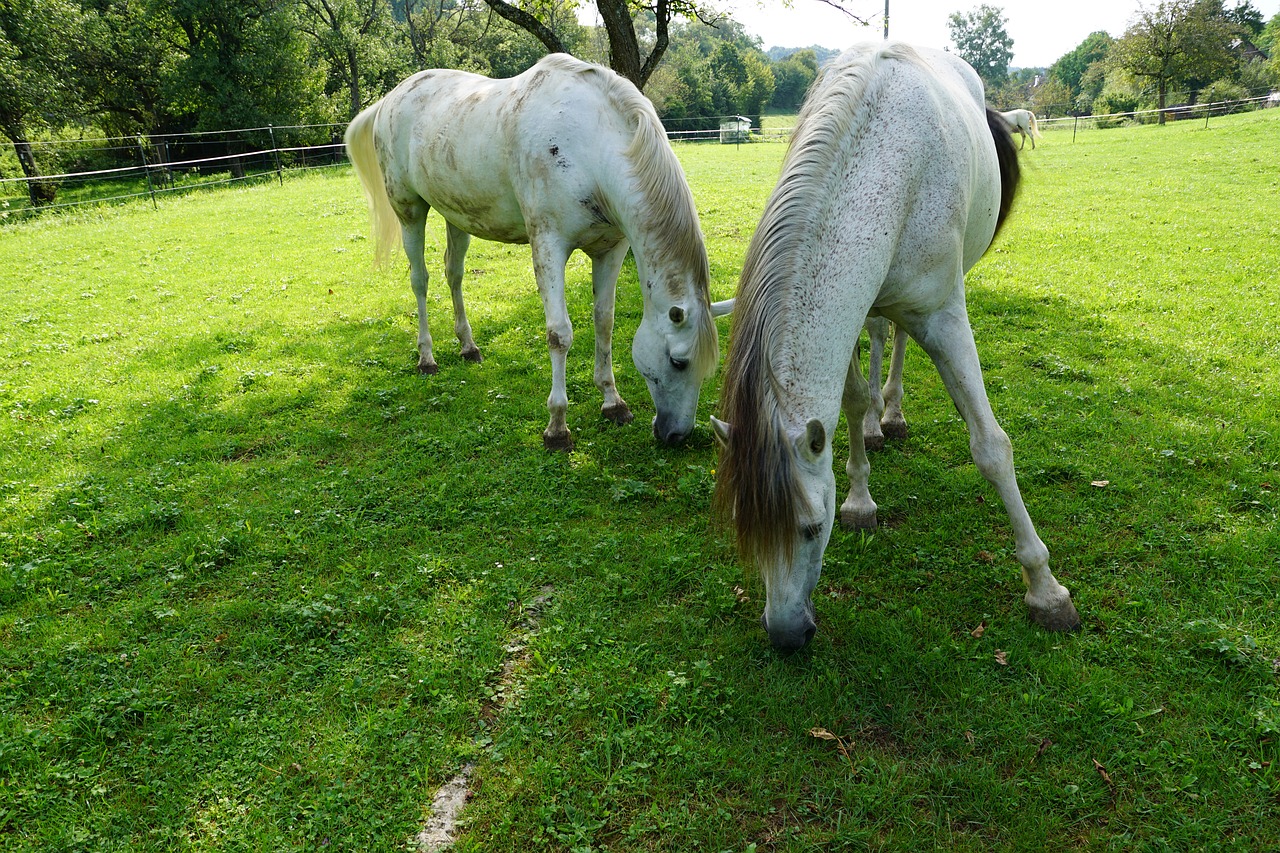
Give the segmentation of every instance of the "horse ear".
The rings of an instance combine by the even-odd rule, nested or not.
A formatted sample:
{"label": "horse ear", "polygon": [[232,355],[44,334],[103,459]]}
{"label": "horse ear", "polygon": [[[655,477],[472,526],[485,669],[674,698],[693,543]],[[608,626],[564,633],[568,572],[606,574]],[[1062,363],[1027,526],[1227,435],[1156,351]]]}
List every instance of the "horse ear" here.
{"label": "horse ear", "polygon": [[713,416],[710,418],[713,434],[720,446],[727,449],[731,438],[732,428],[731,424],[722,421]]}
{"label": "horse ear", "polygon": [[817,462],[826,446],[826,435],[825,428],[819,419],[811,419],[806,425],[804,435],[797,440],[797,448],[803,458],[810,462]]}
{"label": "horse ear", "polygon": [[734,308],[735,298],[729,298],[731,299],[711,303],[710,308],[712,317],[728,316]]}

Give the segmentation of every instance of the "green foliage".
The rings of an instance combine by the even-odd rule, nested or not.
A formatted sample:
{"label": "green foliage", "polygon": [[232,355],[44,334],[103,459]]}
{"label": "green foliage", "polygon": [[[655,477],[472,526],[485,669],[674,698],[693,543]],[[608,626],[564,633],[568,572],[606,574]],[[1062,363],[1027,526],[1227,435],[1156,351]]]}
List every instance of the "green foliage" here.
{"label": "green foliage", "polygon": [[983,4],[968,13],[955,12],[950,15],[947,22],[951,40],[956,49],[957,54],[973,67],[989,88],[995,88],[1007,78],[1009,63],[1013,55],[1011,38],[1006,31],[1007,20],[1001,8]]}
{"label": "green foliage", "polygon": [[[967,299],[993,408],[1013,442],[1025,501],[1086,621],[1077,635],[1048,635],[1027,621],[1006,516],[969,459],[966,432],[928,359],[912,344],[906,370],[911,438],[872,457],[871,485],[883,522],[874,536],[835,532],[814,600],[821,627],[811,650],[779,658],[759,628],[761,595],[707,515],[717,456],[706,422],[719,393],[714,379],[704,391],[698,428],[685,448],[655,447],[644,380],[621,358],[617,378],[638,419],[621,429],[599,417],[593,372],[589,264],[576,254],[568,270],[569,309],[578,333],[567,367],[575,453],[550,456],[540,446],[549,378],[543,320],[527,248],[474,241],[466,263],[468,308],[485,363],[451,357],[442,223],[431,217],[427,264],[440,374],[416,375],[414,308],[404,264],[372,272],[363,199],[350,173],[308,174],[295,180],[35,220],[0,229],[0,533],[0,838],[6,853],[54,850],[404,850],[440,785],[474,762],[459,850],[779,850],[1274,849],[1280,846],[1280,564],[1274,244],[1280,237],[1276,111],[1071,136],[1051,129],[1024,161],[1024,188],[998,242],[967,278]],[[730,297],[784,147],[677,146],[707,234],[714,298]],[[643,308],[634,267],[619,282],[615,352],[625,353]]]}
{"label": "green foliage", "polygon": [[1157,88],[1157,106],[1162,109],[1166,106],[1166,96],[1170,90],[1181,84],[1210,81],[1231,67],[1236,62],[1230,46],[1239,29],[1224,18],[1222,0],[1165,0],[1154,9],[1140,9],[1135,22],[1115,44],[1108,59],[1114,67],[1135,78],[1149,82]]}
{"label": "green foliage", "polygon": [[793,53],[780,60],[775,60],[772,66],[775,84],[771,105],[775,109],[791,111],[798,111],[810,86],[816,78],[818,69],[818,59],[813,50],[801,50]]}
{"label": "green foliage", "polygon": [[[1095,71],[1091,74],[1091,70],[1098,69],[1101,63],[1106,59],[1115,40],[1106,31],[1098,31],[1091,34],[1076,48],[1058,59],[1049,69],[1049,76],[1069,89],[1070,95],[1064,102],[1074,102],[1087,94],[1090,101],[1100,93],[1102,84],[1101,75]],[[1087,108],[1082,112],[1089,113]]]}

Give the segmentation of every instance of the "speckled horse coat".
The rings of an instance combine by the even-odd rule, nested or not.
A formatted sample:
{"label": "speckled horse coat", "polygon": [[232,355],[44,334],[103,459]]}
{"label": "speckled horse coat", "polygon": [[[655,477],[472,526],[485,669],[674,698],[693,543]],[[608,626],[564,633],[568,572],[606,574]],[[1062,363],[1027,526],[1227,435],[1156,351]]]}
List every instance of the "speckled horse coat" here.
{"label": "speckled horse coat", "polygon": [[837,512],[846,527],[875,527],[877,508],[868,491],[868,464],[860,428],[851,429],[848,460],[849,493],[837,510],[832,438],[842,408],[850,425],[862,425],[871,397],[856,356],[857,339],[868,316],[886,318],[905,330],[930,355],[970,432],[970,449],[978,468],[999,493],[1010,516],[1032,618],[1050,629],[1070,629],[1080,622],[1069,593],[1049,571],[1048,550],[1037,535],[1019,493],[1008,437],[995,421],[986,394],[965,304],[963,275],[984,254],[1012,203],[1018,179],[1017,155],[1002,119],[984,107],[982,84],[973,69],[951,54],[890,42],[855,47],[824,68],[805,101],[778,181],[747,251],[735,302],[733,330],[721,390],[722,421],[713,425],[722,444],[715,499],[718,511],[733,523],[740,551],[761,570],[766,590],[764,625],[775,648],[793,650],[808,644],[816,628],[812,597]]}
{"label": "speckled horse coat", "polygon": [[602,414],[621,425],[633,417],[615,386],[611,348],[616,281],[628,248],[634,252],[644,299],[644,316],[633,342],[633,358],[655,402],[654,432],[665,444],[679,443],[692,431],[700,386],[716,367],[718,348],[708,286],[708,262],[692,195],[651,104],[632,84],[612,71],[553,53],[516,78],[497,80],[455,70],[428,70],[412,76],[353,120],[346,134],[347,149],[370,205],[379,260],[385,259],[398,241],[403,243],[418,304],[420,372],[437,372],[427,320],[424,223],[433,207],[447,222],[445,270],[453,301],[455,329],[464,359],[481,361],[464,308],[461,287],[469,235],[501,242],[531,244],[535,279],[544,305],[552,378],[545,446],[561,450],[573,446],[567,424],[566,359],[573,335],[565,298],[565,265],[571,252],[580,248],[592,261],[596,358],[594,379],[603,396]]}

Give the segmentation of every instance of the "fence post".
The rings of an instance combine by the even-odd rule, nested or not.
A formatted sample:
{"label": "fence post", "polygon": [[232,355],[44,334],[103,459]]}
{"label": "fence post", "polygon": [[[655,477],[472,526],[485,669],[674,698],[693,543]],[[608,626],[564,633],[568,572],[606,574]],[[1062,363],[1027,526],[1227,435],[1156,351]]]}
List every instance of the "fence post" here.
{"label": "fence post", "polygon": [[1073,130],[1073,145],[1076,140],[1076,136],[1078,129],[1079,117],[1078,115],[1074,117]]}
{"label": "fence post", "polygon": [[146,156],[143,138],[140,134],[137,138],[141,160],[146,178],[148,189],[153,205],[153,209],[158,209],[152,180],[150,167]]}
{"label": "fence post", "polygon": [[272,149],[278,178],[280,185],[283,185],[281,162],[279,155],[279,151],[274,134],[274,126],[269,123],[268,127],[272,145]]}

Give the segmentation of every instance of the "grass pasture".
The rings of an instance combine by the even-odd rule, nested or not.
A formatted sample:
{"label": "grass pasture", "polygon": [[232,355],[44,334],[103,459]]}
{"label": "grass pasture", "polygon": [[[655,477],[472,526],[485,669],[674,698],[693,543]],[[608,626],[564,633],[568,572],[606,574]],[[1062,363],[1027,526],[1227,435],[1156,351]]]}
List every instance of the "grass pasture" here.
{"label": "grass pasture", "polygon": [[[964,427],[918,347],[907,361],[908,440],[872,457],[872,485],[883,523],[876,535],[834,534],[815,599],[820,627],[812,647],[785,659],[773,654],[759,625],[760,595],[707,517],[716,453],[705,425],[683,449],[658,449],[647,430],[653,406],[628,356],[641,305],[632,265],[619,285],[616,372],[637,423],[620,429],[600,418],[592,370],[588,263],[571,260],[570,418],[578,450],[551,456],[541,448],[550,370],[527,248],[474,241],[467,265],[470,316],[484,364],[457,357],[442,274],[443,226],[433,217],[431,314],[440,374],[415,374],[414,307],[404,266],[372,272],[363,201],[349,171],[30,221],[0,228],[0,850],[404,850],[424,823],[436,789],[472,764],[458,851],[1168,850],[1280,847],[1280,331],[1280,109],[1214,120],[1070,135],[1053,131],[1024,155],[1024,192],[998,243],[969,276],[969,308],[995,413],[1012,439],[1025,501],[1085,622],[1079,634],[1050,636],[1027,621],[1007,517],[969,459]],[[715,298],[726,298],[783,154],[782,145],[679,146],[709,241]],[[715,409],[716,379],[704,389],[701,422]]]}

